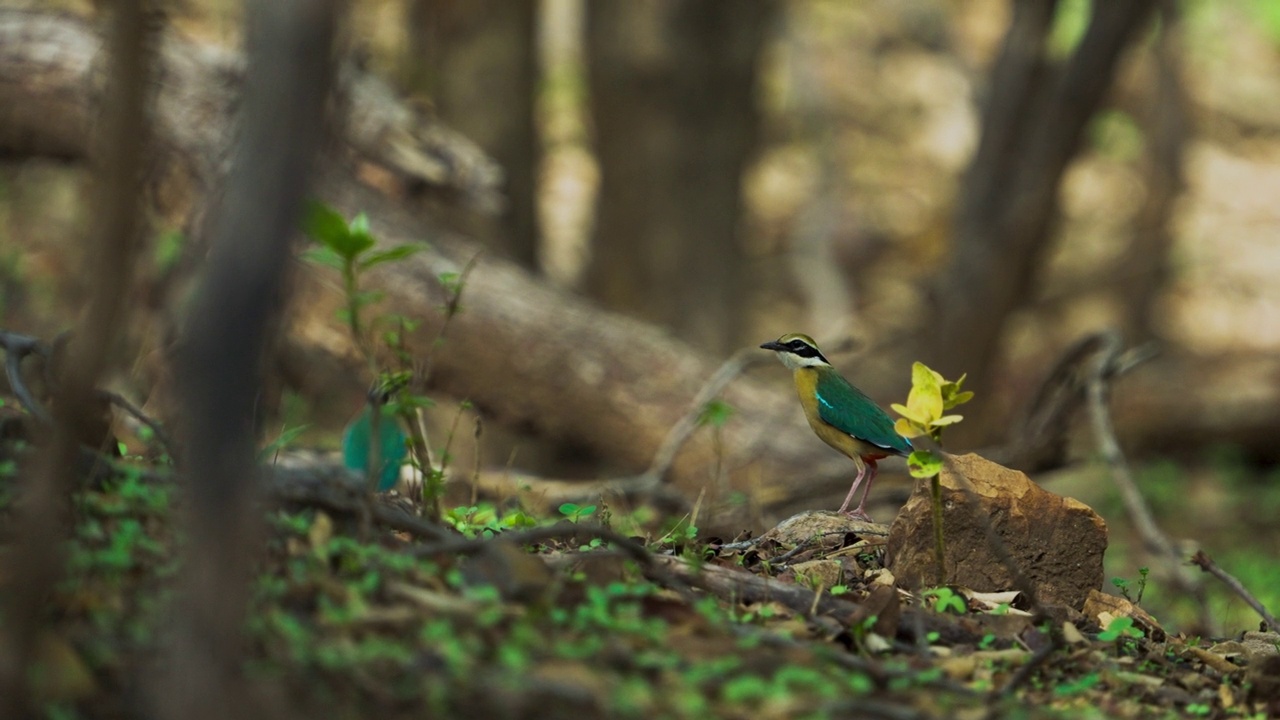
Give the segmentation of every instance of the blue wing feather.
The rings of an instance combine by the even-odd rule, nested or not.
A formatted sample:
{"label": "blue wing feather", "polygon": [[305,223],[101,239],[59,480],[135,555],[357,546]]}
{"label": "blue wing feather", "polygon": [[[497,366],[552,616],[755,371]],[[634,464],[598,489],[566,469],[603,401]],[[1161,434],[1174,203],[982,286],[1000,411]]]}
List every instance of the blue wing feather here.
{"label": "blue wing feather", "polygon": [[913,450],[911,442],[894,431],[894,421],[873,401],[833,370],[819,373],[816,389],[819,416],[824,422],[856,438],[885,449],[888,454],[907,455]]}

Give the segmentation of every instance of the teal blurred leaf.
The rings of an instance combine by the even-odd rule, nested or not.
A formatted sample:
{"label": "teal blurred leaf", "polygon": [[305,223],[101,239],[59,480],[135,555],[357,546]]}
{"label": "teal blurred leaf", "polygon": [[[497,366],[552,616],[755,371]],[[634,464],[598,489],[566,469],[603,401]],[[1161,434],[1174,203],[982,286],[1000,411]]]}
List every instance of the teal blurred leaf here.
{"label": "teal blurred leaf", "polygon": [[[384,492],[394,487],[399,476],[399,468],[407,454],[406,441],[407,437],[391,409],[383,406],[377,429],[380,466],[378,473],[378,490]],[[359,414],[350,422],[344,432],[342,440],[343,462],[346,467],[356,472],[365,473],[369,472],[370,457],[373,440],[372,407],[366,404]]]}

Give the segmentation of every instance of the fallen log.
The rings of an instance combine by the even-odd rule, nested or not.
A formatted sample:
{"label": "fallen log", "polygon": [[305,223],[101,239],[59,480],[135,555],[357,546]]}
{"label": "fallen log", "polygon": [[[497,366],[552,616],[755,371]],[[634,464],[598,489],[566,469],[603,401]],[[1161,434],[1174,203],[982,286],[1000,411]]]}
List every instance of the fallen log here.
{"label": "fallen log", "polygon": [[[607,460],[623,474],[638,474],[648,467],[671,427],[690,411],[690,401],[720,364],[652,326],[601,310],[498,257],[485,254],[477,259],[443,347],[431,353],[430,388],[472,401],[492,421],[571,443]],[[440,197],[491,206],[500,174],[474,146],[426,116],[409,111],[380,82],[349,68],[336,107],[344,140],[328,159],[318,185],[321,197],[348,215],[363,211],[386,247],[426,240],[430,248],[405,261],[381,268],[368,276],[371,285],[388,293],[382,310],[423,321],[408,341],[418,354],[427,355],[445,321],[449,292],[440,277],[461,271],[481,249],[439,225],[428,206],[390,197],[362,181],[361,167],[372,163],[399,177],[438,189]],[[676,456],[664,480],[691,498],[708,489],[703,512],[725,516],[746,509],[730,501],[730,491],[747,492],[754,506],[776,517],[834,502],[847,485],[852,467],[813,438],[779,372],[766,381],[744,376],[729,384],[721,397],[736,409],[716,443],[705,429],[694,433]],[[1280,361],[1263,357],[1192,358],[1170,351],[1116,384],[1114,406],[1122,440],[1132,448],[1189,449],[1210,439],[1233,441],[1275,454],[1268,430],[1280,424]],[[94,73],[101,44],[86,21],[45,13],[2,10],[0,26],[0,153],[86,162],[94,156],[85,129],[93,124],[101,90]],[[236,54],[165,35],[155,102],[154,134],[164,155],[158,159],[154,203],[193,226],[224,173],[243,62]],[[315,387],[328,393],[359,392],[366,385],[355,350],[331,311],[338,304],[333,281],[320,270],[300,271],[282,352],[300,375],[330,366]],[[724,488],[713,481],[716,466],[724,468]],[[882,403],[891,399],[873,386],[865,388]]]}

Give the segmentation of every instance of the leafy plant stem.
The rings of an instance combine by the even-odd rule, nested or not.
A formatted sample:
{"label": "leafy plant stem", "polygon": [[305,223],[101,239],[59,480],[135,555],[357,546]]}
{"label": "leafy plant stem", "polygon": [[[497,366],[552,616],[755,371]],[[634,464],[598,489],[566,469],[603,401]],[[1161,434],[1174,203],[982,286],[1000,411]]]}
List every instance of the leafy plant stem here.
{"label": "leafy plant stem", "polygon": [[347,303],[348,325],[357,344],[362,347],[361,330],[359,321],[358,282],[354,257],[345,262],[342,270],[344,294]]}
{"label": "leafy plant stem", "polygon": [[433,357],[436,347],[441,344],[452,320],[461,308],[460,300],[470,274],[480,257],[481,252],[477,252],[469,260],[458,275],[452,286],[452,290],[444,306],[444,318],[434,340],[428,347],[423,362],[420,383],[425,385],[431,371]]}

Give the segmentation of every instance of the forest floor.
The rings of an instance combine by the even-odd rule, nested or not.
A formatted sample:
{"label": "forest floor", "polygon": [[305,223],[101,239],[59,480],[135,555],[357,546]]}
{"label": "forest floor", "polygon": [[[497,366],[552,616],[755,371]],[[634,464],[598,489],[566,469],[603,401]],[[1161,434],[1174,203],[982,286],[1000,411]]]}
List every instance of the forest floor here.
{"label": "forest floor", "polygon": [[[1214,639],[1168,634],[1146,623],[1113,621],[1104,629],[1076,612],[1033,619],[1015,595],[985,600],[953,587],[915,594],[899,590],[883,566],[884,536],[875,526],[794,546],[767,539],[752,543],[702,537],[689,518],[663,521],[643,510],[622,514],[606,506],[562,506],[556,519],[480,505],[445,512],[452,540],[425,539],[379,526],[363,527],[354,515],[297,504],[263,511],[268,538],[257,564],[244,631],[246,681],[307,717],[701,717],[747,718],[862,717],[1263,717],[1280,713],[1280,635],[1259,632]],[[164,646],[161,629],[173,595],[181,543],[174,518],[182,502],[178,489],[142,464],[121,463],[109,478],[74,494],[75,521],[64,579],[46,607],[48,621],[30,677],[52,718],[144,716],[147,669]],[[11,521],[17,465],[8,462],[0,489],[0,530]]]}

